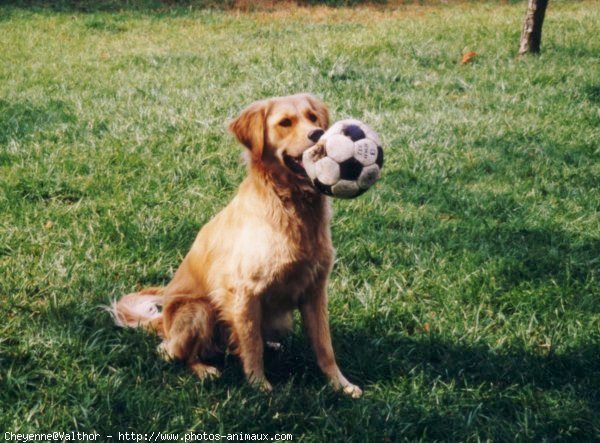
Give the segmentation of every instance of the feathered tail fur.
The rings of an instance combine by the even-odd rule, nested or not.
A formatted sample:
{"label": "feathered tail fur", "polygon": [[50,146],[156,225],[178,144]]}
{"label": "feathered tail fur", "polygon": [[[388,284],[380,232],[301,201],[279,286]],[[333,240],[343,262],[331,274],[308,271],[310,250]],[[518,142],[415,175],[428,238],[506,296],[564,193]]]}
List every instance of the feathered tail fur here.
{"label": "feathered tail fur", "polygon": [[164,297],[162,294],[162,288],[148,288],[139,292],[131,293],[124,296],[117,300],[113,301],[111,305],[105,308],[112,316],[117,326],[124,327],[129,327],[133,328],[142,327],[153,330],[162,335],[162,323],[163,315],[160,308],[163,304]]}

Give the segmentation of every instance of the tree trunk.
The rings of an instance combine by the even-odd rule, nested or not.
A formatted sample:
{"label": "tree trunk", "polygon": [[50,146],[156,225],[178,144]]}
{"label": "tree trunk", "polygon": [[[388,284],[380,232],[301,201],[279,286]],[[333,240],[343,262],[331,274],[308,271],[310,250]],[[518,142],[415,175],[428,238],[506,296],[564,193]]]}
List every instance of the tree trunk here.
{"label": "tree trunk", "polygon": [[528,53],[537,54],[541,51],[540,50],[542,31],[542,27],[545,15],[546,8],[549,0],[528,0],[528,8],[524,23],[520,41],[519,56],[520,58]]}

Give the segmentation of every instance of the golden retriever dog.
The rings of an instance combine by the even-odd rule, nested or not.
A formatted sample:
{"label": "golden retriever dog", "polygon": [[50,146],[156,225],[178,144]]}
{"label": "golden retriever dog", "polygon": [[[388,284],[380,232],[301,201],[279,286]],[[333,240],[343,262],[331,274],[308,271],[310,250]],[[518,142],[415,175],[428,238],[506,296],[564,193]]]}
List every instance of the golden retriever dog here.
{"label": "golden retriever dog", "polygon": [[226,345],[240,357],[247,380],[267,391],[273,389],[264,374],[263,353],[265,344],[276,340],[292,326],[292,311],[298,309],[320,367],[334,387],[355,398],[362,394],[361,389],[348,381],[338,368],[331,343],[327,303],[327,284],[334,257],[330,231],[330,204],[327,198],[316,191],[308,180],[301,162],[302,153],[317,142],[329,123],[328,110],[322,102],[308,93],[256,101],[230,123],[230,130],[247,150],[248,173],[232,201],[200,230],[191,248],[168,285],[163,288],[152,288],[124,296],[110,308],[117,325],[132,327],[142,326],[156,331],[163,339],[158,351],[166,358],[183,360],[202,379],[220,374],[216,368],[206,363],[206,358]]}

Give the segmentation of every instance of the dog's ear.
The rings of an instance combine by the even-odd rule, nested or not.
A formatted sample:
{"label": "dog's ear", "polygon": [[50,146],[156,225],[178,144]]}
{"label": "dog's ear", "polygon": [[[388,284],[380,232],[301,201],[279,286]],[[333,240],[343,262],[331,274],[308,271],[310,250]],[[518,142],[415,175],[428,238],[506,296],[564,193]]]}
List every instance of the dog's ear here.
{"label": "dog's ear", "polygon": [[252,159],[261,160],[266,140],[266,120],[269,108],[269,102],[266,100],[253,103],[240,113],[241,114],[229,124],[229,128],[239,141],[251,151]]}
{"label": "dog's ear", "polygon": [[317,116],[320,125],[323,129],[327,129],[329,126],[329,114],[327,106],[319,99],[314,96],[310,94],[306,94],[306,98],[314,109]]}

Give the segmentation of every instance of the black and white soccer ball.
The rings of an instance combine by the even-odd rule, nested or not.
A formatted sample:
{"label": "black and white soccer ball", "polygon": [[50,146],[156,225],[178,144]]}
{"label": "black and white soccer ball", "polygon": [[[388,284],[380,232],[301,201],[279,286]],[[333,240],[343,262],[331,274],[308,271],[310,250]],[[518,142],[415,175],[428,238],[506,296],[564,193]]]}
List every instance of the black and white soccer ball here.
{"label": "black and white soccer ball", "polygon": [[367,190],[379,179],[383,162],[383,152],[380,139],[376,132],[364,123],[353,119],[337,121],[326,131],[315,146],[308,149],[303,154],[302,163],[315,188],[325,195],[341,198],[353,198],[359,196]]}

